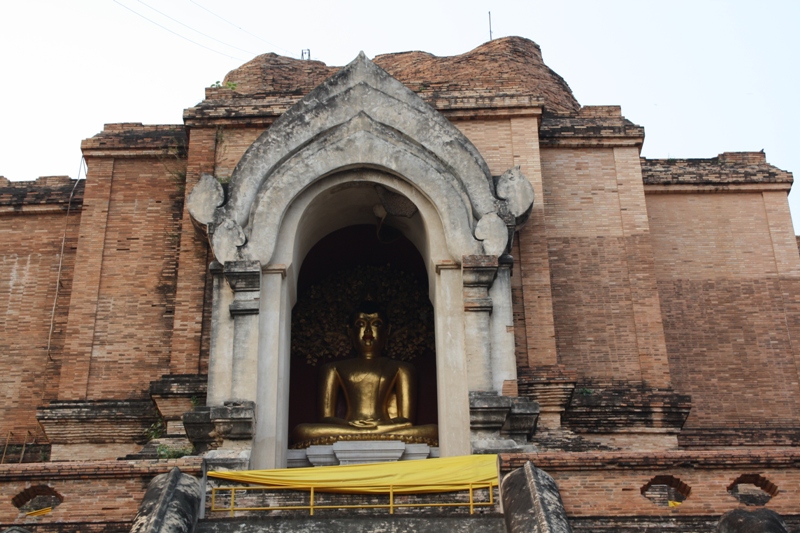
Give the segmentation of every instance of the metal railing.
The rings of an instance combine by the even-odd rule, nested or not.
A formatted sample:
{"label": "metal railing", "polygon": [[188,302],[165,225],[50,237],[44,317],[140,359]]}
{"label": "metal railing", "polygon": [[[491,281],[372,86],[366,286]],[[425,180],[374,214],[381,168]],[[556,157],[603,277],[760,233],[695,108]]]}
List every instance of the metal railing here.
{"label": "metal railing", "polygon": [[[26,448],[28,444],[35,445],[36,443],[36,435],[29,430],[25,434],[19,458],[18,463],[22,463],[25,455]],[[4,446],[2,454],[0,457],[0,464],[5,464],[5,460],[10,446],[11,437],[14,435],[14,431],[8,431],[6,437]],[[33,437],[32,442],[28,442],[28,437]],[[12,447],[17,445],[11,445]]]}
{"label": "metal railing", "polygon": [[[469,507],[471,515],[475,513],[475,507],[494,507],[494,491],[495,483],[483,483],[479,484],[469,484],[469,502],[427,502],[399,503],[395,502],[396,489],[409,486],[400,484],[375,486],[365,486],[360,488],[376,492],[356,493],[363,495],[389,495],[389,503],[372,503],[336,505],[315,503],[315,489],[319,488],[312,485],[302,485],[282,487],[266,487],[256,486],[234,487],[212,487],[211,506],[211,512],[229,512],[231,517],[238,511],[304,510],[308,510],[313,517],[315,510],[328,509],[351,509],[388,508],[390,514],[394,514],[395,508],[418,507]],[[236,507],[236,491],[274,492],[283,490],[309,491],[309,503],[305,505],[280,505]],[[230,498],[228,507],[217,505],[217,492],[230,492]],[[488,501],[475,501],[474,490],[488,489],[489,496]],[[316,491],[328,494],[345,494],[343,493],[332,493],[328,491]],[[400,495],[409,495],[406,491]],[[433,493],[414,493],[418,494],[435,494]],[[460,491],[454,488],[454,492]]]}

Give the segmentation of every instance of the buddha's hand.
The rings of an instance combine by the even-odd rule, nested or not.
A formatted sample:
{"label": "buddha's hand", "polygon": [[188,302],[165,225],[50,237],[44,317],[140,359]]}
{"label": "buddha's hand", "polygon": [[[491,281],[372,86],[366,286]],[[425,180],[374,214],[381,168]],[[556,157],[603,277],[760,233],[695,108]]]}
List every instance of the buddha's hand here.
{"label": "buddha's hand", "polygon": [[378,427],[378,421],[373,419],[363,419],[361,420],[353,420],[348,422],[350,426],[362,429],[370,429]]}
{"label": "buddha's hand", "polygon": [[405,429],[413,426],[412,422],[408,419],[404,417],[398,417],[391,419],[390,424],[387,424],[388,427],[393,430]]}

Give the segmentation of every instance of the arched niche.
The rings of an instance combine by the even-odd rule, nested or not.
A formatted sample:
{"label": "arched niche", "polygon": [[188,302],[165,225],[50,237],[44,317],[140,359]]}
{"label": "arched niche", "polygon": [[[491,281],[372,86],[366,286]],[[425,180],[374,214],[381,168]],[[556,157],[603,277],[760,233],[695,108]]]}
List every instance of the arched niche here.
{"label": "arched niche", "polygon": [[[428,280],[429,296],[434,308],[434,324],[436,341],[437,409],[440,427],[440,447],[445,455],[469,454],[468,372],[465,351],[462,273],[447,247],[440,214],[429,200],[405,180],[384,172],[368,169],[341,172],[319,179],[297,196],[286,211],[276,242],[274,260],[261,276],[259,348],[256,358],[258,370],[255,399],[258,406],[256,433],[251,459],[257,465],[262,453],[284,454],[288,444],[288,413],[291,324],[291,310],[296,301],[300,268],[309,250],[321,239],[333,231],[355,225],[376,223],[375,206],[382,205],[375,186],[413,202],[417,212],[411,217],[392,217],[392,226],[406,237],[420,253]],[[262,433],[263,428],[274,428],[275,434]]]}
{"label": "arched niche", "polygon": [[[297,285],[297,299],[292,312],[290,366],[289,428],[318,421],[318,372],[324,363],[354,357],[345,326],[347,318],[357,303],[368,298],[380,303],[393,323],[386,351],[387,357],[409,362],[416,369],[417,383],[415,424],[437,424],[438,417],[433,305],[429,301],[427,272],[421,256],[415,246],[399,231],[390,225],[394,216],[382,220],[375,218],[376,224],[350,226],[331,232],[315,244],[303,260]],[[345,399],[340,395],[337,417],[345,417]]]}
{"label": "arched niche", "polygon": [[516,379],[508,260],[504,261],[514,229],[525,221],[532,208],[533,190],[516,168],[494,178],[477,150],[451,123],[362,55],[292,107],[248,149],[232,175],[227,198],[214,176],[204,176],[189,196],[187,207],[196,223],[206,226],[215,258],[224,265],[223,276],[214,277],[208,404],[212,406],[231,400],[255,401],[256,424],[251,456],[251,468],[285,467],[287,446],[291,318],[300,266],[311,247],[331,231],[358,224],[375,224],[376,204],[393,211],[378,195],[376,187],[414,206],[414,216],[392,218],[392,225],[414,244],[424,263],[435,320],[440,449],[443,456],[470,454],[469,391],[500,391],[504,381]]}

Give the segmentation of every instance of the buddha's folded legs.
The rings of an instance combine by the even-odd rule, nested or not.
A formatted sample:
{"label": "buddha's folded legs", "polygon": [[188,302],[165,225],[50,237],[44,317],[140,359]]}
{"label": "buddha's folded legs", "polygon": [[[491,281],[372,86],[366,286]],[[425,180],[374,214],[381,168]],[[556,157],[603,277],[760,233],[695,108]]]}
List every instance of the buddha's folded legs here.
{"label": "buddha's folded legs", "polygon": [[347,425],[320,423],[307,423],[296,426],[292,433],[292,437],[295,442],[309,441],[325,437],[334,437],[350,435],[361,435],[365,437],[372,435],[395,435],[410,436],[434,440],[438,438],[438,426],[433,424],[419,426],[399,427],[386,426],[374,428],[358,428]]}

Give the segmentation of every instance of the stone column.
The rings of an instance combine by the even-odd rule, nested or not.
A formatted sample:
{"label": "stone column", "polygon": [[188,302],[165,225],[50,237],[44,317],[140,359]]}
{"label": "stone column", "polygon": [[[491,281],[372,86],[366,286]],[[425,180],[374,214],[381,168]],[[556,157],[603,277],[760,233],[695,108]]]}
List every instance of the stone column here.
{"label": "stone column", "polygon": [[221,406],[224,402],[232,399],[233,336],[234,328],[234,320],[230,312],[230,306],[233,302],[234,294],[223,275],[223,265],[214,260],[209,268],[212,279],[212,307],[208,377],[207,406]]}
{"label": "stone column", "polygon": [[435,334],[437,369],[438,408],[440,453],[443,457],[471,454],[469,416],[469,392],[465,351],[466,345],[463,304],[463,290],[462,273],[455,264],[447,264],[436,265],[436,273],[434,293],[435,319]]}
{"label": "stone column", "polygon": [[489,291],[489,295],[492,301],[491,330],[491,358],[493,389],[500,394],[504,394],[504,384],[513,384],[512,388],[516,389],[517,374],[515,352],[515,340],[513,311],[511,295],[511,271],[514,260],[508,255],[504,255],[499,258],[497,275]]}
{"label": "stone column", "polygon": [[469,391],[493,391],[491,331],[492,300],[489,295],[489,290],[497,274],[498,266],[497,256],[473,255],[463,257],[462,262],[465,341]]}
{"label": "stone column", "polygon": [[230,313],[234,321],[233,344],[232,348],[231,399],[239,401],[256,401],[258,342],[258,317],[260,300],[261,270],[259,261],[235,261],[225,263],[224,274],[234,294],[234,298],[229,307]]}
{"label": "stone column", "polygon": [[263,272],[261,291],[261,301],[259,337],[259,352],[257,369],[258,387],[256,406],[256,431],[251,456],[250,469],[286,468],[287,464],[288,432],[288,421],[291,309],[287,292],[286,271],[284,265],[269,265]]}

